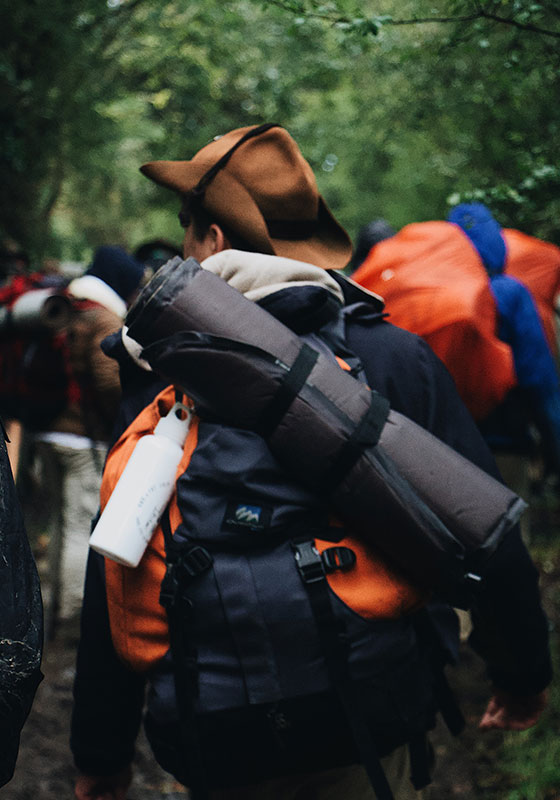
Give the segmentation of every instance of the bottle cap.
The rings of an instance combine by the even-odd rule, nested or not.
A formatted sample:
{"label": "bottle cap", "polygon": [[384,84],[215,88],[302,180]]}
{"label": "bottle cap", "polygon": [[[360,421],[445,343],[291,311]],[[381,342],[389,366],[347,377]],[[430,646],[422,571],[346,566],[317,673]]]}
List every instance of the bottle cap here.
{"label": "bottle cap", "polygon": [[154,434],[164,436],[175,442],[183,447],[189,429],[192,416],[192,411],[184,404],[176,402],[172,407],[166,416],[162,417],[154,428]]}

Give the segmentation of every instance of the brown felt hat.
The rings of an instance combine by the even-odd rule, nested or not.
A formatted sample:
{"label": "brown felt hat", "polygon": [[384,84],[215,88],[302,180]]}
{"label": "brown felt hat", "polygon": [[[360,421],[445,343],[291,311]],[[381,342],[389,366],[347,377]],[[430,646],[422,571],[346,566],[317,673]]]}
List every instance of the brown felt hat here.
{"label": "brown felt hat", "polygon": [[313,171],[289,133],[279,125],[268,124],[237,129],[217,138],[203,148],[189,161],[157,161],[141,166],[141,172],[159,184],[169,188],[188,198],[198,200],[207,211],[260,252],[296,259],[327,268],[342,269],[350,261],[352,246],[349,237],[332,215],[318,191]]}

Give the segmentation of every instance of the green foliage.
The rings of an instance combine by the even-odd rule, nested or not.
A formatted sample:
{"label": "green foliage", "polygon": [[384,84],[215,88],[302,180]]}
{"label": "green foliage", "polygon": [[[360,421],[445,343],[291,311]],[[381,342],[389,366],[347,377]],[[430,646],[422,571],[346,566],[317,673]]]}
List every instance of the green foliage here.
{"label": "green foliage", "polygon": [[558,580],[560,576],[560,542],[558,526],[558,496],[553,487],[549,487],[533,498],[533,514],[536,522],[530,550],[540,572],[543,603],[551,624],[551,636],[550,641],[555,679],[549,688],[549,704],[536,726],[522,733],[510,733],[505,736],[499,755],[499,770],[510,790],[499,795],[507,800],[556,800],[560,795],[560,740],[558,734],[560,727],[560,684],[557,678],[560,668],[560,631],[558,625],[560,618],[560,596],[558,592]]}
{"label": "green foliage", "polygon": [[514,0],[498,1],[442,0],[438,3],[388,0],[229,0],[51,0],[47,14],[44,0],[19,0],[0,31],[1,230],[35,253],[85,259],[100,242],[118,242],[129,247],[156,235],[180,241],[176,198],[142,178],[137,169],[146,160],[188,158],[216,134],[240,126],[278,120],[291,131],[314,168],[329,205],[352,234],[373,217],[384,216],[397,228],[411,221],[445,216],[449,198],[479,198],[489,203],[502,222],[551,239],[558,239],[558,171],[556,145],[560,128],[559,82],[558,13],[553,4]]}
{"label": "green foliage", "polygon": [[[538,232],[542,238],[560,242],[560,237],[557,221],[560,215],[560,168],[554,164],[533,165],[528,164],[526,176],[515,186],[505,183],[498,183],[494,185],[485,185],[460,192],[455,192],[446,199],[450,207],[462,202],[481,202],[490,207],[503,226],[530,230],[538,227]],[[546,217],[542,214],[545,204],[547,213]]]}
{"label": "green foliage", "polygon": [[[550,687],[549,706],[537,726],[521,733],[510,733],[505,738],[500,761],[500,769],[507,777],[512,787],[505,796],[507,800],[556,800],[560,791],[560,740],[558,733],[560,722],[560,686],[557,682]],[[557,675],[560,662],[558,655],[558,634],[551,639],[555,655],[555,671]]]}
{"label": "green foliage", "polygon": [[[0,98],[2,170],[0,202],[3,231],[32,248],[40,248],[46,239],[51,214],[66,176],[79,166],[82,153],[90,151],[110,136],[110,131],[97,114],[96,103],[111,90],[111,84],[98,68],[101,55],[109,40],[111,21],[107,16],[104,0],[52,0],[46,10],[44,4],[23,0],[11,6],[0,28]],[[97,73],[100,80],[90,81],[89,76]]]}

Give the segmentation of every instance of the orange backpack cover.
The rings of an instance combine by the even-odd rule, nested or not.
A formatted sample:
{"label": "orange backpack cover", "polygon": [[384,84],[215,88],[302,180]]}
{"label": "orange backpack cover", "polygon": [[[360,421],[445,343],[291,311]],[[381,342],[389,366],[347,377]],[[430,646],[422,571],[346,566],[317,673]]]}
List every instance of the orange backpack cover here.
{"label": "orange backpack cover", "polygon": [[509,346],[497,338],[497,310],[484,266],[467,236],[455,224],[441,221],[408,224],[396,235],[376,245],[352,277],[357,283],[383,296],[391,323],[420,335],[444,363],[453,377],[460,395],[475,419],[482,420],[499,404],[516,384],[512,352]]}
{"label": "orange backpack cover", "polygon": [[560,248],[551,243],[543,241],[514,229],[504,229],[503,234],[506,244],[506,259],[505,272],[521,281],[529,290],[536,304],[549,345],[554,355],[558,353],[555,319],[555,300],[560,290]]}

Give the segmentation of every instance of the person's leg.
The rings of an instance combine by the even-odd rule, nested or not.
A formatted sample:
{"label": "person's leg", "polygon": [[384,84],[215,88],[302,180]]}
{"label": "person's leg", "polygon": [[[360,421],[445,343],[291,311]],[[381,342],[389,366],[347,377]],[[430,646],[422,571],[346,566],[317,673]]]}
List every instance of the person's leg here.
{"label": "person's leg", "polygon": [[[348,767],[301,775],[287,776],[262,782],[257,785],[211,792],[211,800],[376,800],[376,795],[372,788],[367,774],[361,765],[353,765]],[[426,794],[422,791],[416,791],[410,781],[410,764],[408,747],[404,746],[397,749],[387,757],[381,760],[383,768],[396,800],[421,800]]]}
{"label": "person's leg", "polygon": [[54,445],[50,442],[39,441],[35,442],[35,455],[33,466],[40,489],[37,493],[39,509],[33,509],[33,525],[41,535],[48,533],[47,560],[45,579],[42,588],[44,611],[44,624],[45,638],[48,642],[54,637],[60,609],[62,577],[62,557],[64,533],[63,518],[63,499],[64,469]]}
{"label": "person's leg", "polygon": [[[338,800],[343,797],[352,800],[376,800],[376,795],[365,770],[362,765],[354,765],[349,767],[320,773],[315,776],[309,776],[309,781],[307,785],[302,785],[295,800]],[[421,800],[423,793],[415,790],[410,780],[410,763],[408,746],[404,746],[397,749],[387,757],[381,759],[382,766],[389,784],[396,800]]]}
{"label": "person's leg", "polygon": [[102,456],[95,457],[90,449],[75,449],[58,445],[54,445],[63,467],[64,478],[63,491],[63,539],[61,569],[61,592],[60,615],[61,619],[68,619],[75,615],[81,607],[86,565],[88,553],[91,522],[98,509]]}

